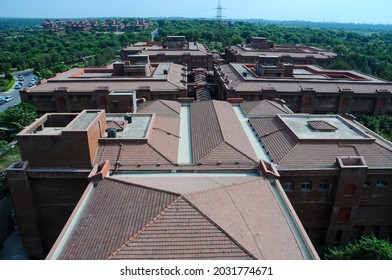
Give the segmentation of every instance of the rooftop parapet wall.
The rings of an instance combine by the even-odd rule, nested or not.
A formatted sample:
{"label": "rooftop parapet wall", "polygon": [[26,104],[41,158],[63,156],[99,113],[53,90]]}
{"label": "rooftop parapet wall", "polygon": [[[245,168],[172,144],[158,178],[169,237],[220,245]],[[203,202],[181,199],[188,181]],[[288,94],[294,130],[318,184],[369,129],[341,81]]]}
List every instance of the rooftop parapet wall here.
{"label": "rooftop parapet wall", "polygon": [[90,168],[98,147],[98,139],[105,134],[106,124],[106,119],[104,111],[99,110],[89,111],[85,110],[79,114],[46,114],[17,135],[19,147],[20,148],[22,160],[28,161],[31,168],[42,168],[46,167],[57,168],[63,167],[72,168]]}

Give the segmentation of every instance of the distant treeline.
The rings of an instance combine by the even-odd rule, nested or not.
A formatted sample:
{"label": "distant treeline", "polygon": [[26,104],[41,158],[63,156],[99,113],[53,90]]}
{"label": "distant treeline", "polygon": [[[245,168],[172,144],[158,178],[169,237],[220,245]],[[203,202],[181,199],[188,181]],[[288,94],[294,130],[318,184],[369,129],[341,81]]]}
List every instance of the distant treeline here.
{"label": "distant treeline", "polygon": [[306,27],[314,27],[328,29],[352,30],[367,31],[392,31],[392,24],[376,24],[354,23],[350,23],[328,22],[322,22],[300,21],[278,21],[258,19],[248,19],[246,20],[240,20],[247,22],[255,24],[275,24],[291,26]]}
{"label": "distant treeline", "polygon": [[8,18],[0,17],[0,31],[9,30],[14,30],[31,29],[40,27],[44,20],[45,19],[41,19],[35,18],[37,19],[21,18]]}
{"label": "distant treeline", "polygon": [[[212,49],[224,51],[225,47],[236,44],[248,44],[253,36],[264,37],[272,41],[277,45],[309,45],[329,49],[337,53],[338,57],[329,68],[336,69],[355,70],[381,78],[392,81],[392,31],[380,31],[384,26],[380,25],[369,25],[322,23],[322,26],[331,26],[331,28],[317,27],[318,23],[302,22],[286,22],[279,24],[266,24],[270,21],[259,20],[237,21],[221,21],[198,19],[172,19],[162,18],[157,20],[148,29],[138,33],[130,31],[120,35],[106,33],[75,31],[59,37],[39,29],[21,30],[17,28],[0,32],[0,72],[7,72],[13,69],[36,68],[43,70],[50,70],[44,77],[81,62],[85,65],[97,65],[106,63],[110,57],[118,55],[122,47],[137,41],[150,41],[152,31],[158,28],[158,34],[155,38],[156,41],[163,41],[167,35],[185,35],[188,41],[198,41],[206,44]],[[37,19],[14,19],[15,22],[20,22],[19,26],[23,26],[23,22],[44,22]],[[379,31],[374,31],[365,30],[365,27],[380,27]],[[2,19],[8,21],[14,21],[11,19]]]}

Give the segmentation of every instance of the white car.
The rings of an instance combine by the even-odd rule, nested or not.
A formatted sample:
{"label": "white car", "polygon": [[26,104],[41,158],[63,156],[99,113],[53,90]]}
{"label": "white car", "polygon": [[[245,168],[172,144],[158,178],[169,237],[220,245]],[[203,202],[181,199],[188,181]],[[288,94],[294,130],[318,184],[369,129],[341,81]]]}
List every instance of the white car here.
{"label": "white car", "polygon": [[6,96],[4,98],[5,103],[6,102],[8,102],[14,99],[14,97],[10,95]]}
{"label": "white car", "polygon": [[22,87],[22,85],[18,84],[17,85],[16,84],[14,88],[17,89],[21,89]]}

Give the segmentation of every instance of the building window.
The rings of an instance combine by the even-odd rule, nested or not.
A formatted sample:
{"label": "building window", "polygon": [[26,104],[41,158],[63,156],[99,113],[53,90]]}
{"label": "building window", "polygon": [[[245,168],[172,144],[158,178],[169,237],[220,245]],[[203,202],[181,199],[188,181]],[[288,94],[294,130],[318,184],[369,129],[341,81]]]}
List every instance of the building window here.
{"label": "building window", "polygon": [[285,192],[293,192],[294,190],[294,183],[290,181],[288,181],[283,184],[283,188]]}
{"label": "building window", "polygon": [[350,215],[351,209],[350,207],[342,207],[341,209],[340,207],[337,217],[337,223],[347,223],[349,219]]}
{"label": "building window", "polygon": [[371,181],[365,181],[363,187],[371,187]]}
{"label": "building window", "polygon": [[309,181],[304,181],[301,185],[301,192],[310,192],[311,190],[311,182]]}
{"label": "building window", "polygon": [[330,184],[328,180],[322,180],[319,185],[319,186],[318,190],[321,191],[327,191],[329,190],[329,186]]}
{"label": "building window", "polygon": [[357,185],[351,184],[347,185],[346,184],[343,195],[346,196],[353,196],[355,194],[356,186]]}
{"label": "building window", "polygon": [[100,105],[103,106],[107,105],[107,101],[105,96],[101,96],[100,99]]}
{"label": "building window", "polygon": [[65,97],[61,96],[59,98],[59,105],[62,106],[66,106],[66,101]]}
{"label": "building window", "polygon": [[342,238],[343,232],[342,230],[337,230],[336,233],[335,237],[335,241],[336,243],[340,243]]}
{"label": "building window", "polygon": [[387,181],[383,180],[378,180],[376,183],[376,187],[386,187],[387,185]]}
{"label": "building window", "polygon": [[345,97],[344,99],[343,97],[342,106],[344,107],[348,107],[349,103],[349,98]]}
{"label": "building window", "polygon": [[304,100],[304,106],[306,107],[310,107],[312,104],[312,98],[308,96],[308,98],[307,96]]}

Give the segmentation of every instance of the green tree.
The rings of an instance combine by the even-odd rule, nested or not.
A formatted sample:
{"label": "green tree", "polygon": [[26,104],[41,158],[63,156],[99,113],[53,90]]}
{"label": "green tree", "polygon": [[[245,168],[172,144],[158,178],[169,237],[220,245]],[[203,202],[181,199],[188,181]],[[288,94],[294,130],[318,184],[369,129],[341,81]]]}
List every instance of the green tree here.
{"label": "green tree", "polygon": [[392,244],[387,240],[382,240],[378,239],[373,235],[369,236],[363,236],[361,239],[351,243],[349,243],[343,247],[337,248],[332,248],[326,253],[325,258],[329,260],[392,260]]}
{"label": "green tree", "polygon": [[26,103],[21,103],[17,105],[9,108],[0,114],[0,126],[8,129],[8,137],[11,139],[25,127],[32,123],[37,117],[36,108],[30,104]]}

